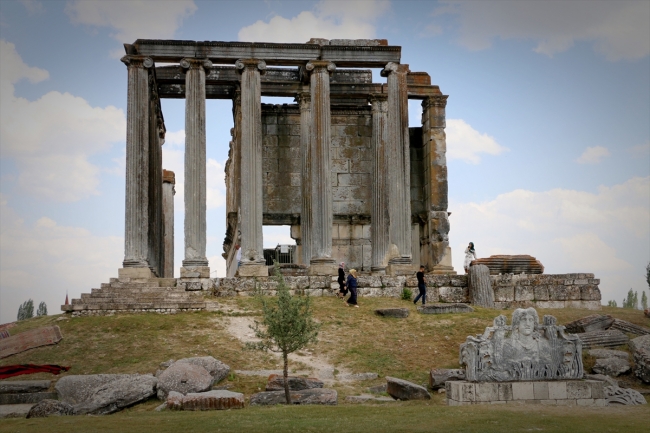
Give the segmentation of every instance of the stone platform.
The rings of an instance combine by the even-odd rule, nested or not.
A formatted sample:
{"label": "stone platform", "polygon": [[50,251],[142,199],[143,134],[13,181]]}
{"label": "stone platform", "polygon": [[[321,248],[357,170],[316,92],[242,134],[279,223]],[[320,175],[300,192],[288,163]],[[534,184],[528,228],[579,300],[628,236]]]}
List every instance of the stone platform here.
{"label": "stone platform", "polygon": [[604,382],[591,380],[572,380],[570,381],[531,381],[509,382],[485,382],[449,381],[445,383],[448,406],[454,406],[476,404],[534,404],[566,406],[595,406],[600,407],[608,405],[604,388]]}

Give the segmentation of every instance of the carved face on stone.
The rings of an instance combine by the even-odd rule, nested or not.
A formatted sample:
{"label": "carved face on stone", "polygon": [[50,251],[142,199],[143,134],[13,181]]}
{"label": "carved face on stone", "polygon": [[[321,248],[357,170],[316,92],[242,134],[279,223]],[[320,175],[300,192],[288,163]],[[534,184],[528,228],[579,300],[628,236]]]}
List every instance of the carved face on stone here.
{"label": "carved face on stone", "polygon": [[532,307],[527,309],[517,309],[513,314],[512,324],[513,330],[517,330],[519,334],[524,336],[528,336],[532,335],[536,328],[539,322],[539,319],[536,311]]}

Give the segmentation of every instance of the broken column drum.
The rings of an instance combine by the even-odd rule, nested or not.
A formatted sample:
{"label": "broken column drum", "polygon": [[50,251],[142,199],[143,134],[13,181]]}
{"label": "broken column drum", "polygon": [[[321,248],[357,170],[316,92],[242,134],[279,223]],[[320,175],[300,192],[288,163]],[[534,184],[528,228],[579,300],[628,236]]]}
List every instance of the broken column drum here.
{"label": "broken column drum", "polygon": [[[233,126],[226,172],[226,226],[223,246],[228,276],[265,276],[262,225],[287,225],[299,247],[293,263],[304,267],[308,275],[331,275],[339,261],[364,273],[412,274],[420,262],[436,273],[452,273],[448,243],[447,192],[444,125],[446,97],[425,72],[412,72],[401,61],[401,48],[381,39],[363,40],[313,39],[304,44],[155,40],[140,39],[125,46],[128,75],[125,248],[121,277],[140,278],[172,276],[173,246],[169,238],[169,186],[163,188],[161,147],[165,130],[159,98],[186,99],[184,208],[185,212],[184,249],[181,278],[206,278],[210,276],[206,251],[206,128],[221,119],[206,118],[206,98],[233,101]],[[408,99],[423,100],[422,127],[408,128]],[[262,97],[293,97],[296,104],[261,104]],[[373,83],[371,68],[381,69],[388,83]],[[237,265],[235,245],[240,243],[242,267]]]}

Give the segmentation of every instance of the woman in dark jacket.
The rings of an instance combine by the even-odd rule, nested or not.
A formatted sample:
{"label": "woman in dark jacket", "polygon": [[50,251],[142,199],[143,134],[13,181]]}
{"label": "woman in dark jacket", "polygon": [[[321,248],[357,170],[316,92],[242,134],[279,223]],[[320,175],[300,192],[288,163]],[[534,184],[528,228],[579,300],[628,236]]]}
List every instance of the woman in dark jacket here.
{"label": "woman in dark jacket", "polygon": [[347,301],[348,306],[353,306],[358,308],[357,301],[357,273],[356,269],[351,269],[347,279],[347,288],[350,293],[350,296]]}
{"label": "woman in dark jacket", "polygon": [[341,262],[339,267],[338,270],[338,278],[337,282],[338,282],[340,288],[338,293],[337,294],[338,298],[343,298],[347,295],[348,291],[346,287],[345,274],[344,268],[345,264],[344,262]]}

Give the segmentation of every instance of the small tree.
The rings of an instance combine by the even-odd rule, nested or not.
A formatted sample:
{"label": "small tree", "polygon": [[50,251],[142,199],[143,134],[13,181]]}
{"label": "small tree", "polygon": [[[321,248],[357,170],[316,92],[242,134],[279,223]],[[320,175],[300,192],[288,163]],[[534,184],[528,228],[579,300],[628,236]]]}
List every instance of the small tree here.
{"label": "small tree", "polygon": [[646,268],[646,279],[649,289],[650,287],[650,262],[649,262]]}
{"label": "small tree", "polygon": [[274,268],[275,278],[277,282],[277,301],[271,301],[258,292],[258,297],[262,306],[263,318],[261,322],[255,321],[255,325],[250,327],[261,341],[254,343],[246,343],[247,348],[264,351],[268,350],[278,353],[282,353],[283,361],[283,371],[285,395],[287,404],[291,404],[288,377],[288,355],[303,348],[309,344],[316,342],[320,325],[313,321],[310,296],[292,296],[276,263]]}
{"label": "small tree", "polygon": [[26,301],[19,307],[18,312],[17,319],[18,321],[23,320],[25,320],[34,317],[34,310],[33,299],[28,299],[30,300]]}
{"label": "small tree", "polygon": [[645,291],[642,292],[641,303],[642,309],[644,310],[648,309],[648,298],[645,292]]}
{"label": "small tree", "polygon": [[47,307],[45,303],[46,302],[40,302],[39,306],[38,307],[36,315],[39,316],[45,316],[48,314],[47,311]]}
{"label": "small tree", "polygon": [[622,307],[625,308],[634,309],[638,309],[638,292],[633,292],[631,288],[628,292],[628,293],[626,298],[624,298]]}
{"label": "small tree", "polygon": [[617,307],[617,304],[615,300],[610,300],[607,305],[610,307]]}

